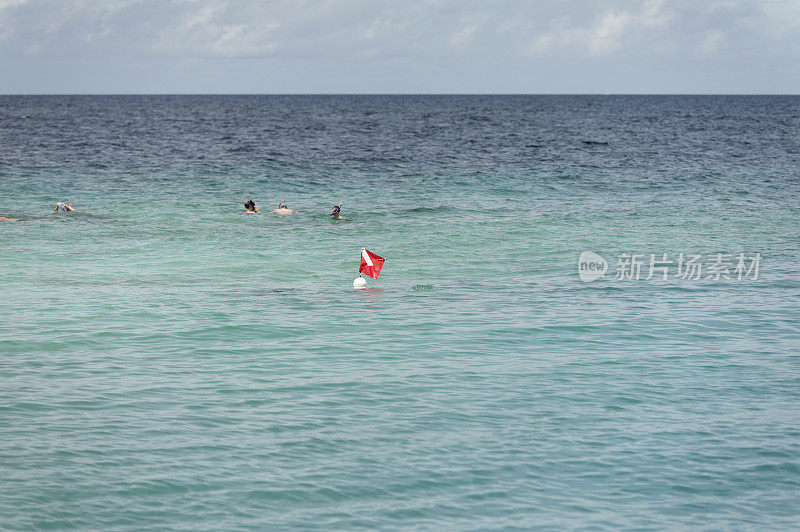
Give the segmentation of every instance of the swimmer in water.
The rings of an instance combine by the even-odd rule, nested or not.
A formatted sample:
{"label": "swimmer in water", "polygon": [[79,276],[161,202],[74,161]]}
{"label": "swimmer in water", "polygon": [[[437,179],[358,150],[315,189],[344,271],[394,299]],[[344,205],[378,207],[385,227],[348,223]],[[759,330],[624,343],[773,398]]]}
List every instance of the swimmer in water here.
{"label": "swimmer in water", "polygon": [[347,219],[342,216],[341,215],[341,209],[342,201],[338,206],[336,205],[333,206],[330,215],[334,220],[345,220]]}
{"label": "swimmer in water", "polygon": [[239,211],[239,213],[250,213],[261,214],[260,211],[259,207],[254,203],[251,197],[248,197],[248,201],[246,202],[245,202],[244,206],[246,210],[244,211]]}
{"label": "swimmer in water", "polygon": [[293,214],[296,212],[290,209],[289,209],[287,205],[285,205],[285,201],[281,201],[279,204],[277,209],[272,211],[272,213],[277,214],[285,215],[289,214]]}
{"label": "swimmer in water", "polygon": [[55,207],[54,212],[58,212],[61,211],[66,212],[70,212],[75,210],[72,206],[70,202],[69,204],[62,202],[58,202]]}
{"label": "swimmer in water", "polygon": [[0,217],[0,221],[7,222],[15,222],[22,221],[19,219]]}

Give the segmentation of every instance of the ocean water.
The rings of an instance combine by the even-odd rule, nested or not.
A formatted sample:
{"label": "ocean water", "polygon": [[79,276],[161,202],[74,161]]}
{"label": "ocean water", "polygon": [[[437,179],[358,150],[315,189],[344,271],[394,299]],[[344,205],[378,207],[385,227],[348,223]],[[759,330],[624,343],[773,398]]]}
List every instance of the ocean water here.
{"label": "ocean water", "polygon": [[[0,529],[164,530],[331,529],[797,529],[800,508],[800,97],[648,96],[0,96],[0,216],[23,220],[0,223]],[[354,291],[361,245],[388,259],[379,278]],[[609,263],[605,277],[588,283],[579,278],[579,254],[594,251]],[[237,215],[250,194],[266,214],[285,199],[295,216]],[[694,254],[705,267],[699,279],[679,275],[677,262]],[[632,255],[642,260],[640,278],[619,279]],[[710,263],[719,253],[730,269],[717,279]],[[649,263],[667,253],[668,279]],[[53,214],[56,201],[70,201],[78,212]],[[759,273],[735,271],[740,252]],[[326,213],[341,201],[344,221],[332,221]]]}

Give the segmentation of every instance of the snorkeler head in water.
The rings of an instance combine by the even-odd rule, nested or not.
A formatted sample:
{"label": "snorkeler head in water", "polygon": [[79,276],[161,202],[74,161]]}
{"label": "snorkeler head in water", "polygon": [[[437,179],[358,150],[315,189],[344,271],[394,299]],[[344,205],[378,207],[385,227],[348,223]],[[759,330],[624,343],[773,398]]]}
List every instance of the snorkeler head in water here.
{"label": "snorkeler head in water", "polygon": [[341,215],[341,207],[342,203],[341,201],[339,205],[334,205],[330,214],[330,216],[334,219],[344,219]]}
{"label": "snorkeler head in water", "polygon": [[241,212],[248,213],[256,213],[260,214],[260,210],[258,206],[254,203],[251,197],[248,197],[248,201],[244,203],[244,206],[246,210]]}
{"label": "snorkeler head in water", "polygon": [[295,211],[289,209],[287,205],[285,204],[285,200],[283,200],[278,204],[278,208],[272,211],[272,213],[279,214],[294,214]]}
{"label": "snorkeler head in water", "polygon": [[58,202],[55,207],[54,212],[60,212],[58,211],[69,212],[74,211],[74,209],[71,204],[70,202],[69,204],[62,202]]}

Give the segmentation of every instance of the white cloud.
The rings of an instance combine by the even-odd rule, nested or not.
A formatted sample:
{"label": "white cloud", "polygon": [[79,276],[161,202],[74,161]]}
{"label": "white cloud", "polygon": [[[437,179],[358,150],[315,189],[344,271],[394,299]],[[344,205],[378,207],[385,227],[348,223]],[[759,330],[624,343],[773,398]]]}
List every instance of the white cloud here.
{"label": "white cloud", "polygon": [[0,12],[8,8],[15,7],[23,5],[29,1],[27,0],[0,0]]}
{"label": "white cloud", "polygon": [[585,44],[590,54],[595,55],[602,55],[618,49],[622,45],[621,41],[625,33],[633,22],[633,16],[628,12],[608,12],[603,17],[599,24],[586,33],[585,38]]}
{"label": "white cloud", "polygon": [[[347,87],[359,72],[370,83],[392,79],[377,88],[413,81],[423,90],[427,81],[435,78],[438,87],[478,90],[487,79],[498,88],[515,84],[513,90],[534,90],[548,82],[547,90],[559,90],[558,78],[584,92],[600,86],[605,93],[619,82],[616,78],[592,85],[583,72],[591,62],[610,57],[619,67],[615,74],[656,84],[652,71],[669,80],[696,79],[697,64],[684,61],[690,55],[705,63],[702,73],[724,68],[737,72],[721,79],[760,79],[755,70],[769,68],[785,87],[795,83],[800,62],[800,3],[796,0],[725,0],[706,2],[695,0],[570,0],[492,0],[490,10],[483,0],[421,0],[398,3],[390,0],[97,0],[0,0],[0,91],[13,85],[8,79],[31,79],[38,84],[56,64],[69,64],[71,78],[111,68],[123,71],[147,70],[184,82],[175,66],[190,64],[199,79],[230,79],[231,85],[254,79],[254,64],[272,80],[287,79],[284,90],[303,90],[305,80],[289,85],[292,71],[302,80],[316,79],[321,87],[338,76]],[[740,69],[748,61],[752,72]],[[112,77],[98,74],[103,83]]]}
{"label": "white cloud", "polygon": [[156,54],[165,52],[193,56],[228,57],[248,57],[269,55],[279,49],[273,39],[273,32],[279,28],[279,24],[260,17],[232,17],[226,12],[227,4],[206,2],[200,9],[179,12],[177,28],[164,28],[150,46],[149,53]]}
{"label": "white cloud", "polygon": [[[408,21],[400,19],[395,13],[389,12],[383,16],[375,18],[370,22],[368,22],[369,26],[365,31],[361,32],[361,39],[368,40],[377,40],[391,38],[398,35],[402,35],[408,28],[409,24]],[[354,25],[358,24],[358,21],[353,21]]]}
{"label": "white cloud", "polygon": [[462,46],[472,41],[478,26],[477,24],[468,24],[459,30],[450,37],[448,41],[449,45],[453,47],[457,47]]}
{"label": "white cloud", "polygon": [[706,34],[701,47],[702,52],[707,55],[715,54],[719,49],[721,44],[725,38],[725,33],[720,30],[711,30]]}
{"label": "white cloud", "polygon": [[0,0],[0,43],[10,38],[15,33],[13,27],[6,21],[9,16],[8,11],[13,7],[17,7],[25,4],[27,0]]}
{"label": "white cloud", "polygon": [[668,25],[672,15],[662,10],[663,0],[654,0],[644,3],[638,11],[620,10],[608,10],[595,18],[594,22],[586,26],[571,26],[560,20],[554,28],[535,37],[526,49],[529,53],[540,54],[566,47],[575,46],[591,55],[605,55],[624,47],[626,44],[633,43],[647,31]]}

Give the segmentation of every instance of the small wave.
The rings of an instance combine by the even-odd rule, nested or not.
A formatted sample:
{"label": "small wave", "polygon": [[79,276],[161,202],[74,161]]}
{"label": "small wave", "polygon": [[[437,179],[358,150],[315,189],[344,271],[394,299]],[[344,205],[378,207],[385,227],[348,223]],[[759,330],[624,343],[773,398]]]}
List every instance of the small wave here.
{"label": "small wave", "polygon": [[250,152],[254,151],[254,147],[251,145],[241,145],[243,146],[239,146],[228,149],[228,153],[232,153]]}
{"label": "small wave", "polygon": [[423,206],[405,210],[400,212],[400,214],[412,214],[429,213],[444,212],[450,210],[450,208],[445,206],[427,207]]}
{"label": "small wave", "polygon": [[434,285],[424,284],[417,284],[413,286],[412,286],[410,290],[415,292],[432,291],[436,290],[435,286]]}

